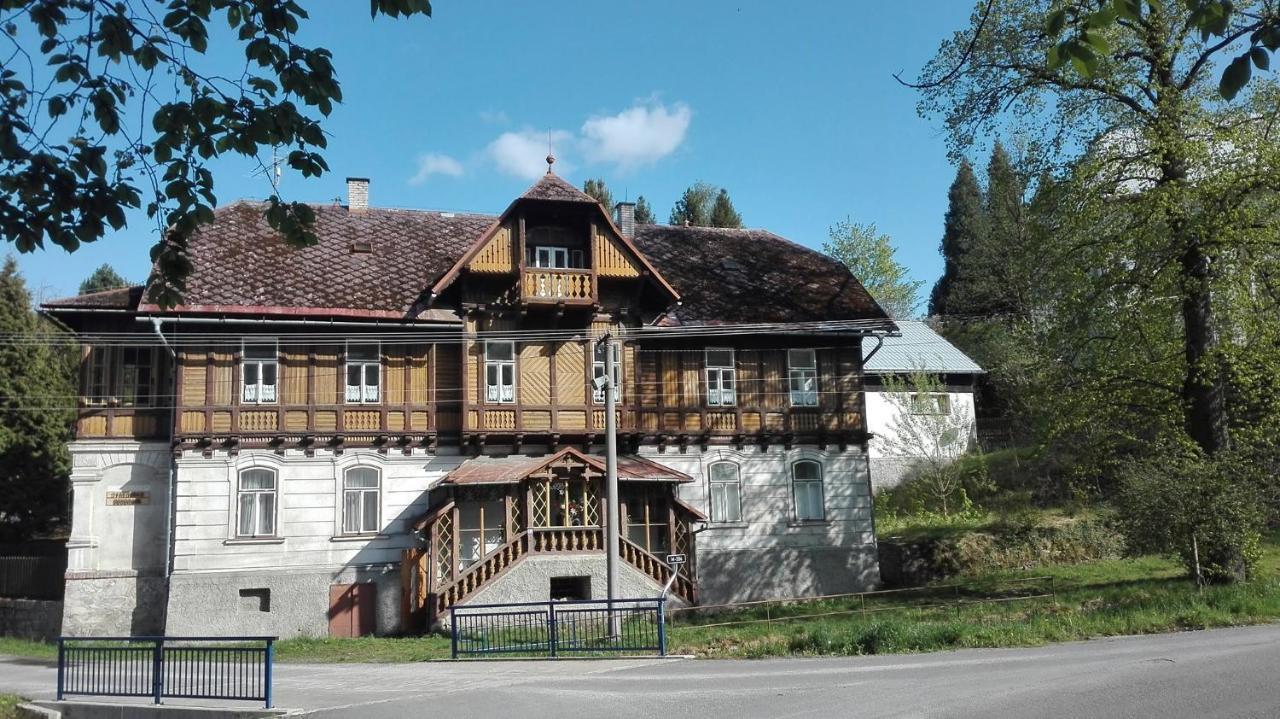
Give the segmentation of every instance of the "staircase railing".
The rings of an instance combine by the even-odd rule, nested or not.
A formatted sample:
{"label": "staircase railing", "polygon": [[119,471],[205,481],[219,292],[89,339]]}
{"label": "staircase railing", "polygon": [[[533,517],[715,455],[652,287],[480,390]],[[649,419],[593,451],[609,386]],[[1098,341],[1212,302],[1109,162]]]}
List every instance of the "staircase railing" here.
{"label": "staircase railing", "polygon": [[465,599],[502,573],[518,562],[530,550],[530,536],[528,531],[515,535],[509,542],[493,550],[465,569],[455,581],[439,588],[435,593],[435,611],[437,616],[443,613],[448,607]]}
{"label": "staircase railing", "polygon": [[[671,566],[654,555],[624,537],[620,539],[619,551],[622,558],[633,567],[665,587],[675,571]],[[688,603],[694,603],[695,587],[693,580],[683,574],[679,574],[671,587],[671,592]]]}

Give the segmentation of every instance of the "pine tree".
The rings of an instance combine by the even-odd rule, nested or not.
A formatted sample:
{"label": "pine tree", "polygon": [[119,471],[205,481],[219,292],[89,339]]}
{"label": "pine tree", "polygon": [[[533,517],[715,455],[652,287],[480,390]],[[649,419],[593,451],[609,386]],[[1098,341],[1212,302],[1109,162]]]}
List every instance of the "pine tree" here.
{"label": "pine tree", "polygon": [[944,232],[940,249],[945,265],[943,274],[935,284],[931,293],[928,310],[930,316],[958,314],[952,307],[952,291],[958,279],[958,273],[966,254],[971,248],[982,231],[984,210],[981,190],[971,164],[963,159],[948,193],[949,203],[944,223]]}
{"label": "pine tree", "polygon": [[914,315],[919,302],[917,295],[924,282],[912,280],[907,270],[895,257],[895,250],[888,235],[879,233],[874,224],[859,224],[847,219],[829,227],[829,241],[823,244],[823,252],[841,261],[863,285],[877,302],[894,319],[906,319]]}
{"label": "pine tree", "polygon": [[974,267],[969,279],[977,309],[980,313],[997,315],[1020,312],[1026,309],[1018,270],[1028,250],[1026,200],[1027,182],[1002,144],[996,141],[988,166],[984,233],[974,255]]}
{"label": "pine tree", "polygon": [[711,210],[718,188],[705,182],[698,182],[686,189],[679,200],[675,204],[670,214],[669,224],[674,225],[709,226],[711,221]]}
{"label": "pine tree", "polygon": [[602,178],[595,178],[593,179],[588,179],[584,182],[583,191],[588,195],[596,199],[604,208],[607,213],[612,214],[614,206],[613,197],[605,182]]}
{"label": "pine tree", "polygon": [[634,217],[636,225],[647,225],[656,224],[656,218],[649,204],[642,194],[637,199],[634,211]]}
{"label": "pine tree", "polygon": [[128,282],[122,277],[108,264],[103,264],[81,283],[79,290],[80,295],[129,286]]}
{"label": "pine tree", "polygon": [[73,383],[75,355],[53,340],[57,330],[37,316],[31,306],[31,298],[15,262],[10,256],[0,271],[0,333],[9,339],[0,344],[0,542],[22,541],[54,529],[65,517],[70,462],[66,445],[74,418],[71,398],[77,394]]}
{"label": "pine tree", "polygon": [[711,226],[722,228],[741,228],[743,224],[741,215],[735,209],[726,190],[722,188],[717,195],[711,210],[710,219]]}

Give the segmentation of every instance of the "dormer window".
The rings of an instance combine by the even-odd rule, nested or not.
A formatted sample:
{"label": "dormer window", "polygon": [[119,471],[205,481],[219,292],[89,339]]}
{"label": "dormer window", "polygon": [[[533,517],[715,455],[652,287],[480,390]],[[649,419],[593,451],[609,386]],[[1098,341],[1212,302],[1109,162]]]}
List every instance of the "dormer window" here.
{"label": "dormer window", "polygon": [[584,258],[582,250],[563,247],[549,246],[539,246],[529,248],[527,263],[530,267],[542,269],[584,269]]}

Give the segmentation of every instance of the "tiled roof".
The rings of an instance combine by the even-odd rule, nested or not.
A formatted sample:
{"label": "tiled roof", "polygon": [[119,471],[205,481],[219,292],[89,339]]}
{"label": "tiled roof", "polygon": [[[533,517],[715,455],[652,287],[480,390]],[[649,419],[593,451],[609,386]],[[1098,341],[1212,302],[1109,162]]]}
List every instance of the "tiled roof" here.
{"label": "tiled roof", "polygon": [[144,286],[137,286],[117,288],[81,295],[48,301],[43,303],[43,307],[62,309],[122,310],[131,310],[136,308],[143,293]]}
{"label": "tiled roof", "polygon": [[[513,455],[502,457],[482,456],[466,460],[443,479],[443,483],[464,485],[485,484],[507,484],[519,482],[546,465],[568,456],[588,465],[600,472],[605,472],[604,459],[593,455],[587,455],[573,448],[567,448],[552,455],[536,456]],[[632,455],[623,455],[618,457],[618,474],[620,480],[631,481],[683,482],[693,481],[690,476],[663,466],[645,458]]]}
{"label": "tiled roof", "polygon": [[887,319],[887,315],[841,262],[764,230],[648,225],[637,225],[634,242],[681,295],[682,304],[669,313],[666,324],[691,325],[756,322],[799,322],[825,320]]}
{"label": "tiled roof", "polygon": [[[984,371],[979,365],[922,321],[897,320],[896,323],[901,333],[901,337],[886,337],[882,346],[865,365],[865,371],[874,374],[902,373],[918,370],[934,373],[965,374],[978,374]],[[863,338],[863,356],[875,347],[875,340],[868,338]]]}
{"label": "tiled roof", "polygon": [[520,198],[524,199],[547,200],[573,202],[598,203],[597,200],[555,174],[548,172],[525,192]]}
{"label": "tiled roof", "polygon": [[[494,219],[486,215],[386,209],[351,211],[339,205],[317,205],[315,230],[319,243],[302,249],[289,247],[266,222],[261,203],[238,202],[216,210],[214,223],[201,229],[191,240],[190,250],[193,266],[180,312],[268,313],[294,309],[296,314],[345,315],[366,317],[409,318],[425,290]],[[367,243],[368,252],[358,251],[354,243]]]}

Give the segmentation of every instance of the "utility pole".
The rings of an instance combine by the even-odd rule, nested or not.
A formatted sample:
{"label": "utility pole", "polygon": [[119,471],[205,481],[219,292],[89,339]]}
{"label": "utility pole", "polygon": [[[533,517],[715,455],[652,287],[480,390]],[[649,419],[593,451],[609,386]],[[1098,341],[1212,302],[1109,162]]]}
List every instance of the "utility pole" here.
{"label": "utility pole", "polygon": [[613,611],[613,603],[618,597],[618,561],[620,549],[619,527],[620,519],[617,466],[616,407],[617,389],[614,384],[615,369],[614,352],[614,340],[611,335],[607,334],[597,341],[603,343],[605,380],[604,384],[606,449],[606,548],[607,594],[611,633],[617,636],[620,630],[618,618]]}

